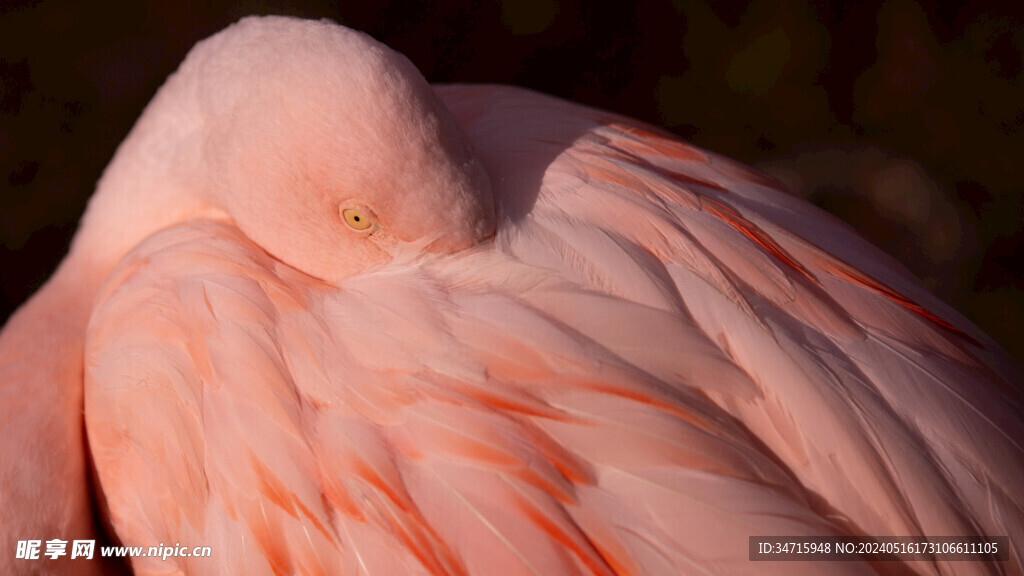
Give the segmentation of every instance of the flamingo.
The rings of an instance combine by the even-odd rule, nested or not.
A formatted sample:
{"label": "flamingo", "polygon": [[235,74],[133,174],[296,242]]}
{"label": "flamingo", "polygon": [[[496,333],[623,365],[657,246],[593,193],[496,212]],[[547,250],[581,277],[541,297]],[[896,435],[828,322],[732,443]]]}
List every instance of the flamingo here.
{"label": "flamingo", "polygon": [[[326,21],[251,16],[198,44],[147,108],[103,175],[66,259],[48,283],[10,320],[0,335],[0,565],[5,573],[99,573],[112,568],[93,559],[14,559],[15,541],[29,538],[102,539],[105,531],[124,546],[209,545],[212,556],[132,557],[135,574],[604,575],[803,573],[1024,574],[1024,426],[1019,370],[985,334],[933,296],[891,259],[760,173],[632,120],[510,86],[430,86],[408,60],[367,36]],[[750,562],[748,537],[773,536],[1010,536],[1009,561]]]}

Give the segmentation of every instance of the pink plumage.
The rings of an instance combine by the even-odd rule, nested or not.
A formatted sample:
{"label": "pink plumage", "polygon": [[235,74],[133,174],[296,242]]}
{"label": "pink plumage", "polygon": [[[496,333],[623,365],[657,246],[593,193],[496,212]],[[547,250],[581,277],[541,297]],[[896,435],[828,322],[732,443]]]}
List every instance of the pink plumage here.
{"label": "pink plumage", "polygon": [[[919,286],[898,264],[751,168],[677,141],[637,122],[519,89],[493,86],[428,86],[405,59],[365,36],[326,22],[251,17],[197,46],[154,100],[107,170],[68,258],[50,283],[11,320],[0,338],[3,489],[0,499],[4,573],[29,573],[39,567],[7,556],[17,540],[36,536],[97,538],[91,513],[98,511],[118,541],[131,547],[175,543],[211,546],[213,557],[134,558],[136,574],[599,575],[806,573],[1023,574],[1024,430],[1019,372],[990,339]],[[750,562],[749,536],[1010,536],[1008,562]],[[100,572],[100,563],[67,559],[48,565],[69,573]],[[86,454],[96,472],[90,492]]]}

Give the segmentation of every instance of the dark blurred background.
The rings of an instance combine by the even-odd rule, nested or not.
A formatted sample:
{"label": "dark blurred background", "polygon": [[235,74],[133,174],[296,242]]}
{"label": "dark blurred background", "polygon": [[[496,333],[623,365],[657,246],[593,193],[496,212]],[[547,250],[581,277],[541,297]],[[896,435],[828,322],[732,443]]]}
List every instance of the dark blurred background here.
{"label": "dark blurred background", "polygon": [[61,258],[100,173],[148,100],[193,44],[248,13],[274,13],[327,18],[367,32],[410,57],[428,79],[437,82],[489,82],[521,85],[665,126],[689,141],[767,170],[814,203],[834,213],[905,264],[934,292],[970,317],[1023,363],[1024,205],[1019,164],[1024,150],[1022,64],[1024,49],[1024,3],[974,2],[951,8],[945,3],[905,0],[838,3],[714,2],[608,3],[538,0],[443,3],[379,2],[263,2],[211,3],[188,7],[179,2],[106,2],[103,8],[67,1],[12,3],[0,0],[0,319],[5,318],[47,278]]}

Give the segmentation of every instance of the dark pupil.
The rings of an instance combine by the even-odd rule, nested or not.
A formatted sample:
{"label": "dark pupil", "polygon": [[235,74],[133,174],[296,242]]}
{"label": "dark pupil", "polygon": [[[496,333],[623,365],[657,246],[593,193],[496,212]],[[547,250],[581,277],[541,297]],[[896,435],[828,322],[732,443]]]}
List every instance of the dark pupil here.
{"label": "dark pupil", "polygon": [[358,216],[354,216],[353,219],[354,221],[358,222],[360,221],[360,217]]}

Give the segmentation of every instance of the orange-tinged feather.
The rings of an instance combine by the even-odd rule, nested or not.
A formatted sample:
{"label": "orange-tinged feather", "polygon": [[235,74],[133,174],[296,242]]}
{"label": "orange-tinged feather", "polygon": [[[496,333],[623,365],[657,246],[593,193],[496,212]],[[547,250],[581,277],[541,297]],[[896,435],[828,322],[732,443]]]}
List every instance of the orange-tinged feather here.
{"label": "orange-tinged feather", "polygon": [[703,208],[710,213],[720,218],[771,254],[780,261],[813,283],[818,283],[813,275],[790,255],[769,236],[752,223],[745,219],[733,210],[721,203],[706,197],[701,197],[700,201]]}
{"label": "orange-tinged feather", "polygon": [[330,504],[333,509],[359,522],[365,522],[366,518],[361,509],[356,503],[349,492],[342,485],[338,480],[331,478],[323,478],[323,493],[324,497]]}
{"label": "orange-tinged feather", "polygon": [[269,565],[275,576],[284,576],[294,573],[294,569],[289,551],[286,547],[286,543],[283,537],[280,524],[276,522],[271,522],[261,508],[260,514],[251,516],[248,525],[263,556]]}
{"label": "orange-tinged feather", "polygon": [[937,325],[964,340],[976,346],[980,345],[977,341],[945,320],[890,288],[862,273],[858,272],[846,265],[834,260],[827,260],[822,263],[826,270],[834,275],[872,291],[899,305],[918,316]]}
{"label": "orange-tinged feather", "polygon": [[524,497],[520,496],[516,498],[517,507],[521,512],[555,541],[575,555],[589,570],[594,576],[616,576],[600,555],[596,553],[591,543],[583,538],[577,533],[571,534],[562,528],[531,502]]}
{"label": "orange-tinged feather", "polygon": [[699,149],[674,139],[668,134],[659,129],[652,127],[641,127],[639,123],[626,125],[612,121],[606,124],[607,127],[622,134],[625,140],[637,147],[637,151],[642,153],[642,148],[648,149],[669,159],[681,162],[693,162],[706,163],[708,159],[707,155]]}
{"label": "orange-tinged feather", "polygon": [[264,463],[254,454],[250,452],[249,458],[259,483],[258,488],[260,493],[272,503],[293,518],[298,519],[298,513],[293,504],[294,497],[275,475],[271,471],[267,469]]}

